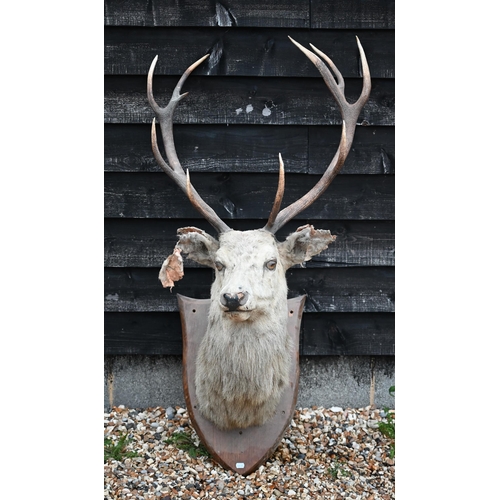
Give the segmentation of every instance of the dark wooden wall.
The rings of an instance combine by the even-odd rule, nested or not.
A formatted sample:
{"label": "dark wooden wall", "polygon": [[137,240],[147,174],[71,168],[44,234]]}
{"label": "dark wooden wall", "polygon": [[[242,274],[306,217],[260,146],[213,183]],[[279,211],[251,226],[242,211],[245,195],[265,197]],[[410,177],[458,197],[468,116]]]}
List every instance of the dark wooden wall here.
{"label": "dark wooden wall", "polygon": [[190,64],[208,52],[212,56],[188,78],[183,90],[191,93],[177,108],[174,130],[177,151],[182,164],[190,170],[192,182],[204,198],[233,229],[255,229],[265,225],[277,186],[278,152],[283,155],[286,171],[285,207],[316,182],[336,150],[340,136],[339,112],[318,71],[288,39],[288,34],[304,45],[312,43],[330,56],[345,76],[347,98],[356,99],[362,86],[355,35],[361,39],[370,66],[373,86],[370,100],[362,111],[352,150],[341,174],[317,202],[277,233],[279,240],[306,222],[337,235],[336,242],[302,268],[288,270],[289,296],[308,294],[302,326],[301,345],[302,355],[394,355],[394,88],[394,0],[254,0],[200,1],[105,0],[105,353],[109,355],[128,354],[182,354],[182,345],[176,293],[207,299],[213,272],[187,260],[184,279],[171,291],[162,288],[157,278],[160,265],[176,244],[176,229],[190,224],[215,233],[153,160],[150,143],[150,124],[153,116],[146,99],[146,75],[153,57],[159,54],[154,83],[156,100],[165,106],[180,75]]}

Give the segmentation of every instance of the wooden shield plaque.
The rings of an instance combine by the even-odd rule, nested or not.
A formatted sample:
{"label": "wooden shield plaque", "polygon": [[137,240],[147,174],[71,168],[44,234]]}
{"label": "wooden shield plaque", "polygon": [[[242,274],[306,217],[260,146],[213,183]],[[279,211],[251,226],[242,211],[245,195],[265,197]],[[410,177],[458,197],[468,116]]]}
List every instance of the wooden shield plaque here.
{"label": "wooden shield plaque", "polygon": [[222,431],[211,422],[203,417],[197,409],[197,399],[195,389],[195,363],[199,347],[207,328],[210,299],[194,299],[177,294],[181,317],[183,337],[183,385],[187,408],[193,425],[200,439],[210,453],[213,459],[225,468],[243,475],[251,473],[270,457],[279,444],[291,421],[297,400],[299,373],[299,344],[300,326],[306,295],[288,299],[288,333],[293,337],[294,353],[290,370],[289,384],[285,388],[275,415],[263,425],[240,429]]}

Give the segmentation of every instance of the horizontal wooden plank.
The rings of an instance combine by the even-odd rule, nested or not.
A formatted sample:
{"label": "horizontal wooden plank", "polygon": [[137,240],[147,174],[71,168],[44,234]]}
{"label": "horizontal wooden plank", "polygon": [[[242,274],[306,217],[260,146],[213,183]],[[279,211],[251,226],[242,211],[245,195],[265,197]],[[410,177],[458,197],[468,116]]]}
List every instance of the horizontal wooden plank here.
{"label": "horizontal wooden plank", "polygon": [[356,268],[307,268],[293,267],[287,271],[287,280],[289,291],[289,296],[308,295],[305,307],[305,312],[395,312],[395,298],[394,281],[395,269],[390,267]]}
{"label": "horizontal wooden plank", "polygon": [[182,355],[182,337],[181,322],[179,313],[108,313],[104,313],[104,354],[109,355],[141,354],[146,355]]}
{"label": "horizontal wooden plank", "polygon": [[[302,320],[300,355],[394,355],[395,351],[394,313],[365,313],[361,314],[345,313],[329,313],[311,314],[305,313]],[[104,351],[106,355],[182,355],[182,334],[180,318],[178,312],[156,313],[117,313],[109,312],[104,314]]]}
{"label": "horizontal wooden plank", "polygon": [[[339,175],[348,174],[395,174],[395,127],[362,127],[358,126],[356,130],[354,140],[348,157]],[[308,173],[322,174],[332,158],[332,148],[336,147],[337,129],[331,126],[310,126],[308,135],[309,157]]]}
{"label": "horizontal wooden plank", "polygon": [[311,28],[317,29],[332,28],[338,29],[347,28],[371,28],[390,29],[395,27],[395,0],[390,0],[310,0],[311,4],[311,10],[310,14],[311,22]]}
{"label": "horizontal wooden plank", "polygon": [[224,0],[224,2],[200,0],[167,1],[155,2],[147,0],[105,0],[105,25],[152,26],[203,26],[236,27],[299,27],[306,28],[310,27],[309,16],[309,0],[254,0],[250,2],[246,0]]}
{"label": "horizontal wooden plank", "polygon": [[[193,220],[177,219],[172,220],[158,219],[105,219],[105,267],[150,267],[159,270],[164,260],[172,251],[177,241],[177,228],[192,225]],[[337,236],[336,241],[325,250],[306,263],[307,267],[389,266],[394,266],[395,244],[394,221],[330,221],[326,220],[317,225],[318,229],[328,230]],[[275,236],[282,242],[288,234],[308,221],[302,220],[293,220],[284,226]],[[255,229],[264,226],[263,221],[235,221],[234,229],[241,230]],[[200,220],[195,224],[210,234],[216,235],[208,222]],[[185,258],[185,268],[195,268],[201,265]]]}
{"label": "horizontal wooden plank", "polygon": [[303,318],[303,326],[301,330],[301,355],[394,355],[395,351],[395,322],[394,313],[321,313],[317,314],[305,314]]}
{"label": "horizontal wooden plank", "polygon": [[229,0],[210,2],[203,0],[193,0],[152,2],[148,0],[105,0],[105,25],[112,26],[191,26],[246,27],[321,28],[372,28],[389,29],[395,27],[395,0],[252,0]]}
{"label": "horizontal wooden plank", "polygon": [[[287,280],[290,297],[306,294],[307,298],[305,312],[394,312],[394,268],[384,267],[362,268],[298,268],[294,267],[287,272]],[[213,273],[210,268],[190,269],[172,291],[163,288],[158,280],[158,270],[150,268],[105,268],[105,311],[112,312],[172,312],[178,310],[176,293],[195,298],[209,298]]]}
{"label": "horizontal wooden plank", "polygon": [[[230,172],[235,171],[276,173],[278,169],[277,152],[281,152],[287,173],[320,173],[331,160],[336,149],[341,133],[341,126],[285,126],[243,125],[228,126],[224,125],[176,125],[173,130],[177,153],[183,166],[191,172]],[[106,124],[104,130],[105,172],[156,172],[160,170],[151,152],[151,128],[149,124]],[[341,174],[395,174],[395,152],[394,127],[357,127],[352,147]]]}
{"label": "horizontal wooden plank", "polygon": [[[251,124],[274,125],[341,125],[341,117],[334,100],[321,78],[300,78],[214,77],[190,76],[182,90],[190,91],[190,96],[180,103],[174,117],[174,123],[191,124]],[[122,77],[111,76],[105,77],[105,123],[152,123],[153,114],[146,97],[146,75]],[[380,79],[372,79],[372,90],[368,101],[357,120],[359,124],[378,126],[393,126],[395,115],[395,99],[394,80]],[[177,82],[177,77],[158,76],[154,84],[155,98],[160,105],[166,105]],[[359,96],[363,82],[359,79],[346,79],[346,96],[349,102],[355,101]]]}
{"label": "horizontal wooden plank", "polygon": [[234,30],[207,28],[139,28],[118,27],[106,29],[104,33],[104,73],[110,75],[146,75],[154,56],[159,55],[154,75],[180,75],[194,62],[209,52],[210,58],[197,68],[194,74],[203,75],[271,77],[317,77],[320,73],[308,59],[288,38],[289,36],[308,48],[310,42],[331,58],[345,78],[361,77],[359,52],[356,41],[356,35],[360,39],[368,61],[372,78],[395,78],[395,36],[392,30],[366,30],[361,33],[357,30],[326,31],[322,30],[305,32],[301,30],[241,29]]}
{"label": "horizontal wooden plank", "polygon": [[[189,202],[180,188],[175,185],[165,173],[115,173],[109,172],[104,175],[105,185],[105,217],[132,218],[169,218],[201,219],[201,215]],[[323,219],[382,220],[393,220],[395,195],[394,176],[386,175],[338,175],[318,201],[307,208],[301,214],[301,218],[318,221]],[[275,197],[277,182],[277,175],[228,173],[220,174],[201,173],[191,176],[191,182],[203,198],[230,227],[232,219],[262,219],[267,220]],[[288,174],[285,179],[286,187],[282,206],[286,207],[309,191],[319,179],[319,175]]]}
{"label": "horizontal wooden plank", "polygon": [[[183,167],[191,172],[231,172],[236,171],[277,173],[279,168],[278,159],[278,151],[282,154],[286,164],[285,168],[286,172],[305,172],[309,171],[308,142],[308,127],[290,126],[237,125],[233,126],[221,125],[176,125],[173,130],[176,150]],[[151,124],[128,125],[118,124],[105,124],[104,131],[105,171],[140,172],[159,172],[159,167],[153,156],[151,146]],[[330,127],[338,132],[340,138],[340,126]],[[164,149],[159,135],[160,149]],[[332,145],[333,155],[337,145]]]}

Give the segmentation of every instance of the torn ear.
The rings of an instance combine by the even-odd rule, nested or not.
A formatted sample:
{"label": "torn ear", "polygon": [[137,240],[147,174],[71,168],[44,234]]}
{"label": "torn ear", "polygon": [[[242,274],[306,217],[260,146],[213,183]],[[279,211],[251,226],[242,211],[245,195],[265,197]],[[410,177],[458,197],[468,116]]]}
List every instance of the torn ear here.
{"label": "torn ear", "polygon": [[183,267],[183,260],[181,252],[184,252],[188,258],[203,265],[213,267],[214,255],[219,247],[219,242],[214,238],[204,231],[194,227],[179,228],[177,232],[179,240],[174,249],[173,253],[167,257],[162,266],[159,274],[159,278],[164,288],[169,286],[171,290],[175,281],[179,281],[184,276]]}
{"label": "torn ear", "polygon": [[204,231],[194,227],[185,227],[177,230],[179,240],[177,245],[185,254],[186,252],[188,258],[200,264],[214,268],[214,256],[219,247],[219,241]]}
{"label": "torn ear", "polygon": [[159,273],[159,278],[164,288],[169,287],[171,291],[175,282],[183,278],[184,274],[183,269],[183,261],[181,253],[181,249],[176,245],[172,254],[167,257],[163,264]]}
{"label": "torn ear", "polygon": [[329,230],[317,230],[311,225],[305,225],[300,227],[293,233],[288,236],[285,241],[278,244],[280,254],[283,264],[286,269],[296,264],[300,264],[311,259],[311,258],[327,248],[329,244],[336,240],[336,236],[332,236]]}

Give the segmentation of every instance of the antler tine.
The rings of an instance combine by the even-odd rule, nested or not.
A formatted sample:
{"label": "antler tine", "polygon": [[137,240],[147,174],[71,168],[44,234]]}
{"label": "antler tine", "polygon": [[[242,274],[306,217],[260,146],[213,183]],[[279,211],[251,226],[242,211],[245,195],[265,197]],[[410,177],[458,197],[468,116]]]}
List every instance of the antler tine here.
{"label": "antler tine", "polygon": [[[364,51],[358,38],[356,38],[360,54],[363,76],[363,88],[359,98],[354,104],[347,103],[344,92],[344,80],[341,74],[329,57],[318,49],[311,45],[316,54],[289,37],[292,42],[300,49],[317,68],[337,103],[343,120],[342,127],[342,137],[338,148],[329,166],[315,186],[301,198],[278,213],[273,223],[265,225],[265,229],[274,233],[290,220],[309,206],[325,191],[343,166],[352,144],[358,116],[368,99],[371,88],[370,72]],[[326,61],[330,67],[331,72],[319,56]],[[336,82],[332,72],[337,77]]]}
{"label": "antler tine", "polygon": [[363,82],[363,86],[361,94],[356,104],[362,108],[368,100],[371,89],[370,71],[364,50],[358,37],[356,36],[357,45],[360,53],[361,62],[362,68]]}
{"label": "antler tine", "polygon": [[326,61],[334,73],[337,79],[337,84],[342,93],[344,92],[345,84],[343,76],[338,69],[331,59],[324,53],[317,48],[312,44],[309,44],[314,51]]}
{"label": "antler tine", "polygon": [[167,157],[170,165],[173,170],[181,173],[183,170],[176,153],[173,137],[173,115],[176,108],[179,103],[189,93],[179,94],[185,81],[195,68],[201,64],[210,55],[207,54],[187,68],[181,77],[175,88],[168,104],[165,108],[161,108],[156,102],[153,95],[152,84],[154,70],[159,56],[155,56],[149,69],[147,81],[147,95],[149,103],[158,119],[161,127],[163,140]]}
{"label": "antler tine", "polygon": [[284,164],[282,158],[281,153],[279,153],[279,164],[280,168],[279,173],[278,187],[274,203],[267,223],[265,227],[266,230],[271,231],[272,228],[275,222],[275,220],[279,212],[284,194],[285,180]]}
{"label": "antler tine", "polygon": [[[160,107],[154,99],[152,87],[153,74],[158,59],[157,55],[153,60],[148,73],[147,84],[147,95],[149,103],[156,116],[153,120],[151,133],[153,154],[159,165],[182,190],[186,194],[193,205],[219,233],[227,232],[231,229],[224,223],[210,206],[204,201],[191,184],[189,180],[189,175],[184,172],[176,153],[173,135],[173,116],[176,108],[179,103],[188,93],[179,94],[185,81],[195,68],[199,66],[210,54],[207,54],[187,68],[176,85],[168,105],[164,108]],[[157,144],[156,127],[156,118],[159,122],[168,163],[162,157]]]}

